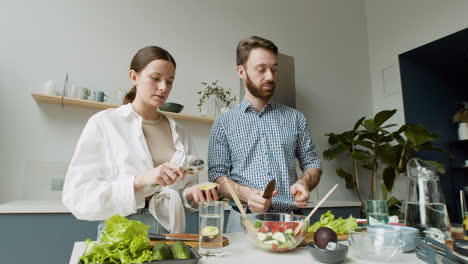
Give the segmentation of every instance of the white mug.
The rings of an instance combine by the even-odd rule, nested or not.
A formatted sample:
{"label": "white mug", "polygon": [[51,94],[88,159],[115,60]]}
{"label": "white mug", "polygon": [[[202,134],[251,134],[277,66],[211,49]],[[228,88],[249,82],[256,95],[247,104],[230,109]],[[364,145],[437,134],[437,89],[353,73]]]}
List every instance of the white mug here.
{"label": "white mug", "polygon": [[75,98],[79,98],[78,95],[78,91],[80,87],[74,84],[72,84],[70,89],[69,96]]}
{"label": "white mug", "polygon": [[91,93],[90,90],[84,87],[78,87],[78,97],[79,99],[83,99],[86,100]]}
{"label": "white mug", "polygon": [[47,80],[43,85],[43,92],[46,94],[53,95],[57,95],[56,85],[55,81],[51,80]]}

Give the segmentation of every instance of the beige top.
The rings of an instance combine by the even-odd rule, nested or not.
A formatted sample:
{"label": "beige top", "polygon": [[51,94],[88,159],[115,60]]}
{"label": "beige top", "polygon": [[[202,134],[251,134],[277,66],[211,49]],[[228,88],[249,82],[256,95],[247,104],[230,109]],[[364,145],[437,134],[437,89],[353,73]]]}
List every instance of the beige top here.
{"label": "beige top", "polygon": [[147,120],[142,120],[142,127],[144,136],[145,136],[148,147],[150,153],[155,167],[170,161],[175,151],[172,135],[169,123],[167,119],[164,115],[160,114],[159,118],[153,121]]}

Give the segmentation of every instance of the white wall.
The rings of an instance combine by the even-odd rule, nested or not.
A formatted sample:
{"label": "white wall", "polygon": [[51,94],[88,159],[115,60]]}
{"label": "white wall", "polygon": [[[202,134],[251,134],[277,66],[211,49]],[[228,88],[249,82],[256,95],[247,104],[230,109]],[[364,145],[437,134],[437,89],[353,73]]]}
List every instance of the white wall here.
{"label": "white wall", "polygon": [[[398,61],[398,55],[468,27],[468,1],[462,0],[441,1],[437,0],[414,0],[410,1],[404,0],[366,0],[365,5],[367,20],[367,26],[369,42],[370,73],[373,99],[373,109],[376,114],[380,110],[397,108],[397,113],[391,121],[403,124],[404,120],[403,102]],[[386,95],[384,91],[383,80],[383,70],[393,66],[395,70],[395,87]]]}
{"label": "white wall", "polygon": [[[185,105],[184,113],[197,114],[195,92],[201,87],[200,82],[219,79],[224,87],[236,89],[239,83],[235,70],[235,48],[238,41],[251,35],[259,35],[273,40],[284,54],[295,57],[297,108],[305,113],[310,123],[320,154],[326,146],[325,133],[346,130],[361,116],[370,114],[372,110],[368,71],[367,36],[363,1],[298,0],[294,1],[270,0],[216,0],[184,1],[180,0],[100,1],[64,1],[60,0],[3,1],[0,11],[0,87],[4,101],[0,105],[2,127],[0,141],[0,202],[18,199],[59,199],[60,192],[50,192],[50,178],[63,176],[63,168],[71,158],[76,142],[87,119],[96,111],[85,109],[36,103],[30,92],[40,90],[42,83],[51,78],[61,87],[66,72],[70,73],[70,81],[115,95],[117,89],[131,87],[127,75],[131,58],[139,48],[149,45],[159,45],[168,49],[177,61],[177,75],[174,89],[169,99]],[[200,152],[206,157],[209,126],[184,123],[193,134]],[[324,162],[324,173],[318,194],[322,197],[335,182],[343,182],[334,173],[334,163]],[[333,200],[354,200],[354,194],[348,190],[335,192]]]}
{"label": "white wall", "polygon": [[[437,0],[414,0],[410,1],[404,0],[365,0],[369,45],[370,73],[374,113],[386,109],[397,109],[397,114],[389,121],[402,125],[405,121],[398,60],[398,55],[468,27],[468,1],[462,0],[441,1]],[[394,68],[395,86],[390,88],[389,93],[385,94],[383,82],[383,69]],[[405,198],[407,186],[407,177],[401,177],[397,184],[396,197]]]}

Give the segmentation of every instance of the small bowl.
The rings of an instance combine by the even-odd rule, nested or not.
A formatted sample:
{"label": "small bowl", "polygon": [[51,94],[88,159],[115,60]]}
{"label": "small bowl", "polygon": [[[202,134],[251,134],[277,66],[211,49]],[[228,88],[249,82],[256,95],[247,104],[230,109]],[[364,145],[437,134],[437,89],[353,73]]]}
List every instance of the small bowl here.
{"label": "small bowl", "polygon": [[419,234],[419,233],[418,229],[411,227],[404,226],[390,225],[373,225],[368,227],[376,227],[391,230],[397,230],[401,232],[401,236],[400,238],[405,244],[405,245],[402,249],[403,252],[406,253],[414,251],[416,247],[415,243],[415,239]]}
{"label": "small bowl", "polygon": [[184,107],[183,105],[177,103],[171,102],[166,102],[158,108],[160,109],[158,110],[162,111],[178,113],[181,112]]}
{"label": "small bowl", "polygon": [[343,261],[346,257],[348,252],[348,246],[338,243],[336,244],[337,246],[335,250],[316,248],[314,242],[313,244],[312,242],[307,244],[310,253],[314,258],[316,260],[323,263],[339,263]]}
{"label": "small bowl", "polygon": [[376,261],[390,261],[397,253],[401,252],[405,244],[400,238],[401,236],[401,231],[382,228],[374,226],[370,226],[366,227],[356,227],[350,228],[350,235],[348,239],[349,246],[356,255],[364,259]]}
{"label": "small bowl", "polygon": [[306,220],[306,216],[280,213],[253,213],[247,215],[249,219],[248,219],[255,228],[253,231],[249,231],[245,224],[245,219],[241,216],[241,221],[244,232],[246,235],[249,242],[259,248],[273,252],[284,252],[289,251],[297,247],[303,240],[307,232],[309,225],[309,221]]}

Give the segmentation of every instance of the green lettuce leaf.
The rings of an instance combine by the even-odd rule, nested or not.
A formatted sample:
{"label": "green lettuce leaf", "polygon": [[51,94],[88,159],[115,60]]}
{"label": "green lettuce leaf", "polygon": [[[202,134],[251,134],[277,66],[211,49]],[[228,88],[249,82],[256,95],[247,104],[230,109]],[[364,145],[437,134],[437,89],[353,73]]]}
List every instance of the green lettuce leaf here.
{"label": "green lettuce leaf", "polygon": [[327,227],[331,229],[339,235],[344,234],[348,234],[349,232],[349,228],[357,226],[357,222],[355,218],[351,215],[346,219],[341,218],[341,217],[335,220],[334,216],[331,212],[331,210],[330,210],[320,216],[320,221],[315,222],[314,224],[309,227],[308,232],[314,232],[320,228],[323,227]]}
{"label": "green lettuce leaf", "polygon": [[97,242],[89,239],[86,242],[86,248],[81,260],[83,260],[84,264],[105,263],[140,263],[152,260],[152,253],[150,249],[150,245],[147,231],[149,227],[138,221],[129,220],[124,217],[117,215],[115,215],[106,220],[106,226],[101,237],[101,241]]}

